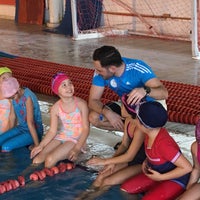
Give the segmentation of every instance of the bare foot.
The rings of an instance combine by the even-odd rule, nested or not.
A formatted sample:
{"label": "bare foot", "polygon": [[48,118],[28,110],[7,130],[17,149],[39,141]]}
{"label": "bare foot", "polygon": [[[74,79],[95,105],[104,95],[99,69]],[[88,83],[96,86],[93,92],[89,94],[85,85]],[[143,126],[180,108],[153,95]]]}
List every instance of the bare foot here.
{"label": "bare foot", "polygon": [[74,199],[76,200],[83,200],[88,199],[88,198],[91,194],[96,192],[98,189],[98,188],[92,185],[90,188],[86,189],[86,191],[82,192],[79,196]]}

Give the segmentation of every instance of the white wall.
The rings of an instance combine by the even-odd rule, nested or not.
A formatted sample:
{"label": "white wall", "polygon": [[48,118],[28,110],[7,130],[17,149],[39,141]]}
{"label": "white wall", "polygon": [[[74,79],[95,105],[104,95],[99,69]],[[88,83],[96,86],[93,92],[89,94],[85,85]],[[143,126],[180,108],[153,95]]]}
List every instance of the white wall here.
{"label": "white wall", "polygon": [[14,6],[10,5],[0,5],[0,18],[9,19],[13,19],[14,21],[15,17],[15,6],[13,5]]}

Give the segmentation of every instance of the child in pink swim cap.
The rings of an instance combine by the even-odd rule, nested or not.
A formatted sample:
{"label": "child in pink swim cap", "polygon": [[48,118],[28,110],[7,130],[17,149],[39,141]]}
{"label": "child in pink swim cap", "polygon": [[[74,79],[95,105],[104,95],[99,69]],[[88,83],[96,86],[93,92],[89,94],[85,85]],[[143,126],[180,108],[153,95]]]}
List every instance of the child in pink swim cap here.
{"label": "child in pink swim cap", "polygon": [[3,80],[2,85],[1,92],[2,90],[2,96],[5,98],[11,98],[11,100],[14,95],[15,97],[15,95],[18,91],[20,87],[18,82],[16,78],[12,77],[10,77],[8,78]]}
{"label": "child in pink swim cap", "polygon": [[200,184],[199,180],[200,176],[200,120],[199,120],[196,125],[195,129],[195,133],[196,141],[192,143],[191,147],[191,151],[193,159],[193,169],[191,174],[190,179],[188,183],[186,192],[183,194],[179,200],[198,199],[200,198]]}
{"label": "child in pink swim cap", "polygon": [[62,73],[58,73],[53,77],[52,81],[51,86],[53,92],[58,95],[58,91],[60,84],[61,86],[62,81],[69,79],[69,78],[66,74]]}
{"label": "child in pink swim cap", "polygon": [[32,150],[31,154],[31,158],[34,158],[32,163],[45,163],[45,167],[49,168],[55,165],[58,161],[68,159],[72,161],[76,161],[79,154],[83,151],[83,147],[85,146],[86,140],[89,134],[88,106],[86,101],[78,97],[74,96],[74,86],[68,76],[64,73],[57,73],[53,78],[51,84],[52,91],[61,98],[52,106],[50,114],[50,130],[46,133],[44,138],[39,145]]}
{"label": "child in pink swim cap", "polygon": [[2,96],[12,100],[12,104],[16,115],[17,125],[0,135],[0,144],[2,152],[9,152],[17,148],[28,146],[38,145],[40,141],[43,134],[43,127],[41,113],[39,104],[36,95],[28,88],[21,88],[16,78],[10,77],[3,80],[1,86]]}

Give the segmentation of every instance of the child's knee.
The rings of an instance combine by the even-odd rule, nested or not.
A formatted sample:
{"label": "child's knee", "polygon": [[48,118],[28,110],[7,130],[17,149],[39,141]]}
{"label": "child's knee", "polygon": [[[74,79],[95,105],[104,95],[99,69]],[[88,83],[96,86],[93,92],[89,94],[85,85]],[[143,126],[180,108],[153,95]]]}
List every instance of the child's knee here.
{"label": "child's knee", "polygon": [[38,164],[43,163],[45,159],[45,155],[41,152],[39,154],[34,157],[32,163],[34,164]]}
{"label": "child's knee", "polygon": [[49,168],[53,167],[56,163],[55,164],[55,159],[53,158],[51,154],[50,154],[46,156],[45,163],[45,167]]}
{"label": "child's knee", "polygon": [[38,164],[42,162],[39,156],[37,156],[33,159],[32,163],[34,164]]}
{"label": "child's knee", "polygon": [[149,178],[143,173],[141,173],[137,175],[130,178],[123,183],[120,188],[121,188],[122,191],[132,194],[135,194],[145,192],[154,185],[156,184],[156,182]]}
{"label": "child's knee", "polygon": [[100,173],[95,180],[93,184],[95,187],[101,187],[104,180],[104,175],[103,177]]}
{"label": "child's knee", "polygon": [[107,177],[109,178],[105,178],[102,182],[102,187],[114,185],[116,184],[116,181],[114,179]]}
{"label": "child's knee", "polygon": [[95,112],[91,112],[89,115],[89,122],[94,126],[98,127],[99,126],[99,122],[101,119],[100,120],[100,115],[99,114]]}
{"label": "child's knee", "polygon": [[184,188],[182,186],[175,182],[171,181],[164,181],[159,184],[158,184],[154,187],[150,188],[152,189],[148,191],[143,198],[143,200],[147,200],[164,199],[175,199],[179,196],[184,192]]}

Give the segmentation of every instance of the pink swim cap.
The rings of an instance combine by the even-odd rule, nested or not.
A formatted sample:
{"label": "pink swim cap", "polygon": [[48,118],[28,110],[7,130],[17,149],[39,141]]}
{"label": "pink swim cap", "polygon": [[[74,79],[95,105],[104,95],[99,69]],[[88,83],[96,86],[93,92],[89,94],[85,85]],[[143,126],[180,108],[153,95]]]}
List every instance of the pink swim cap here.
{"label": "pink swim cap", "polygon": [[16,93],[19,89],[19,83],[16,78],[12,77],[10,77],[8,78],[3,80],[2,83],[1,88],[2,92],[2,96],[5,98],[9,98],[16,94]]}
{"label": "pink swim cap", "polygon": [[57,74],[53,76],[52,83],[51,84],[51,88],[54,93],[58,95],[58,89],[61,84],[64,80],[69,79],[69,77],[64,73],[57,73]]}

